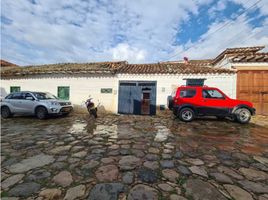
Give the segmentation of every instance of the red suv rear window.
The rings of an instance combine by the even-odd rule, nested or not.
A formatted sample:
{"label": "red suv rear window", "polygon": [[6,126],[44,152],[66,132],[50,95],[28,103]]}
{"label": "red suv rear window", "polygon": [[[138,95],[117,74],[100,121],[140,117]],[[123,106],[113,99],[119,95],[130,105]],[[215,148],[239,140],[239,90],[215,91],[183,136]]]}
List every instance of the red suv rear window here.
{"label": "red suv rear window", "polygon": [[180,98],[191,98],[195,96],[196,94],[196,90],[194,89],[181,89],[180,92]]}

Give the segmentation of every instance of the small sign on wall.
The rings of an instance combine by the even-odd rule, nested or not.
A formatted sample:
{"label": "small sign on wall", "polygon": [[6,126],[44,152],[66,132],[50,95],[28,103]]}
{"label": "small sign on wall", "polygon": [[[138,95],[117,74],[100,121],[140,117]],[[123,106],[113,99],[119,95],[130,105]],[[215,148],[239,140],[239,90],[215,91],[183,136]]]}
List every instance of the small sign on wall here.
{"label": "small sign on wall", "polygon": [[112,93],[112,88],[101,88],[101,93]]}

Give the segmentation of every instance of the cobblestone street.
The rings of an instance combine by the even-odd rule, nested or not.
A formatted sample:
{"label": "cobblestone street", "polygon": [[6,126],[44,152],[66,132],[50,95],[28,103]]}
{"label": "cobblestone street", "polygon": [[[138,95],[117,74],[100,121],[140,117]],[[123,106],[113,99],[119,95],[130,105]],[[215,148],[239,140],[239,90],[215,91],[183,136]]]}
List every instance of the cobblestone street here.
{"label": "cobblestone street", "polygon": [[186,199],[195,200],[235,199],[240,200],[268,200],[268,127],[260,123],[243,125],[226,120],[206,119],[198,119],[190,123],[184,123],[173,117],[171,112],[160,116],[145,116],[101,115],[95,122],[86,115],[75,115],[63,118],[54,118],[41,121],[31,117],[16,117],[2,121],[1,136],[1,160],[2,164],[1,179],[1,192],[2,200],[11,199],[63,199],[114,200],[118,199],[137,200],[145,199],[150,200],[159,199],[182,200]]}

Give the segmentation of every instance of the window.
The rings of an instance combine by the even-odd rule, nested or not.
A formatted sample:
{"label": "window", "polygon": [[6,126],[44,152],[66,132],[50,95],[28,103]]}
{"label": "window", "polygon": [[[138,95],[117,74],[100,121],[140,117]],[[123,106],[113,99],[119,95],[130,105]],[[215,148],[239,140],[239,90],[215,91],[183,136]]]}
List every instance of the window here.
{"label": "window", "polygon": [[144,92],[143,95],[143,100],[150,100],[150,93],[146,92]]}
{"label": "window", "polygon": [[66,86],[59,86],[58,89],[58,94],[57,94],[59,99],[68,100],[69,100],[70,94],[70,87]]}
{"label": "window", "polygon": [[33,96],[29,93],[22,93],[22,99],[27,100],[34,100]]}
{"label": "window", "polygon": [[155,86],[155,83],[138,83],[138,86]]}
{"label": "window", "polygon": [[18,86],[11,86],[10,89],[10,93],[16,92],[20,92],[20,87]]}
{"label": "window", "polygon": [[9,94],[9,95],[4,98],[6,99],[11,99],[12,98],[12,94]]}
{"label": "window", "polygon": [[186,85],[189,86],[203,86],[204,84],[205,79],[186,79]]}
{"label": "window", "polygon": [[55,96],[49,93],[39,92],[35,92],[33,93],[36,98],[40,100],[55,99],[57,99]]}
{"label": "window", "polygon": [[196,94],[196,90],[192,89],[182,89],[180,92],[180,97],[183,98],[191,98],[195,96]]}
{"label": "window", "polygon": [[10,99],[23,99],[23,97],[21,93],[13,93],[11,97],[8,98]]}
{"label": "window", "polygon": [[203,90],[202,94],[203,98],[209,98],[220,99],[224,99],[224,96],[217,90],[212,89],[210,90]]}
{"label": "window", "polygon": [[120,86],[136,86],[136,83],[126,82],[122,82],[121,84],[120,82]]}

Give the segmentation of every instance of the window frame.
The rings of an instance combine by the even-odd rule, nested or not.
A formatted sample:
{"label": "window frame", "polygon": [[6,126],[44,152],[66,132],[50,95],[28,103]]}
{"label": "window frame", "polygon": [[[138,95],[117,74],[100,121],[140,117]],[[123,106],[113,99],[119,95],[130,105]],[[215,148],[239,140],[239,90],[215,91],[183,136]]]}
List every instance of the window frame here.
{"label": "window frame", "polygon": [[[35,100],[35,99],[31,93],[27,92],[23,92],[22,95],[23,99],[22,97],[22,100],[32,100],[30,101],[34,100]],[[32,99],[25,99],[28,97],[32,97]]]}
{"label": "window frame", "polygon": [[[19,86],[10,86],[10,93],[19,92],[21,92],[21,87]],[[12,91],[14,89],[17,91]],[[17,88],[18,90],[19,91],[16,90]]]}
{"label": "window frame", "polygon": [[[194,88],[182,88],[181,90],[180,88],[179,97],[182,98],[194,98],[197,94],[197,90]],[[194,91],[194,95],[192,96],[181,96],[181,92],[183,91]]]}
{"label": "window frame", "polygon": [[[7,99],[12,100],[23,100],[23,96],[21,92],[14,92],[9,95],[10,97]],[[21,97],[19,98],[14,98],[15,95],[20,95],[17,97]]]}
{"label": "window frame", "polygon": [[10,94],[9,94],[4,98],[7,99],[11,99],[13,95],[11,92]]}
{"label": "window frame", "polygon": [[[225,95],[223,93],[216,89],[203,89],[202,92],[202,98],[207,99],[213,99],[224,100],[225,99]],[[209,92],[207,92],[210,97],[204,97],[204,96],[203,92],[206,91],[213,91],[211,90],[216,91],[223,96],[221,97],[212,97]]]}
{"label": "window frame", "polygon": [[204,83],[206,79],[204,78],[187,78],[183,79],[186,80],[186,86],[191,86],[195,87],[200,86],[204,86]]}
{"label": "window frame", "polygon": [[[61,99],[62,100],[69,100],[70,98],[70,86],[58,86],[57,89],[57,98]],[[59,95],[59,92],[61,88],[69,89],[68,90],[68,97],[61,98]]]}

